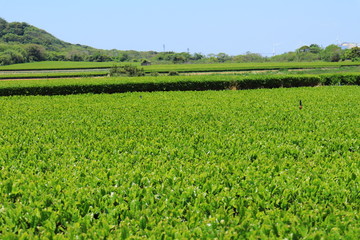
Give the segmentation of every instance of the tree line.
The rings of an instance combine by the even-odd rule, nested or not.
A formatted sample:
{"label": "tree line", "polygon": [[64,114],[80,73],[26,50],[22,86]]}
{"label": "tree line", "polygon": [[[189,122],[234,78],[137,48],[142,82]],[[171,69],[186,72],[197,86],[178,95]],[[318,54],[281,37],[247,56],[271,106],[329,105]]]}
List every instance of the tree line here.
{"label": "tree line", "polygon": [[354,61],[360,61],[360,48],[345,49],[333,44],[323,48],[316,44],[306,45],[299,48],[294,51],[269,57],[263,56],[259,54],[248,52],[243,54],[232,56],[225,53],[211,54],[205,55],[201,53],[176,52],[170,51],[166,52],[146,51],[136,51],[130,50],[126,51],[118,50],[102,50],[78,44],[71,44],[60,40],[43,30],[25,23],[14,22],[10,23],[0,17],[0,65],[6,65],[20,63],[39,61],[79,61],[102,62],[112,61],[117,62],[131,62],[172,63],[176,64],[189,63],[207,63],[240,62],[299,62],[322,61],[333,62],[349,60]]}

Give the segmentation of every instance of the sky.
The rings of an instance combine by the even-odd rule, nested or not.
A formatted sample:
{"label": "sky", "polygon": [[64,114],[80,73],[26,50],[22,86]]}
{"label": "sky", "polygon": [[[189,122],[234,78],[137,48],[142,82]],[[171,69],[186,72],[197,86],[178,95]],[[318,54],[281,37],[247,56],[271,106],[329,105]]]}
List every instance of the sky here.
{"label": "sky", "polygon": [[45,30],[60,39],[70,43],[86,45],[101,49],[108,49],[150,51],[168,51],[210,54],[225,53],[231,55],[245,54],[246,52],[259,53],[265,56],[292,51],[304,45],[317,44],[323,47],[343,42],[351,42],[360,43],[360,33],[359,29],[360,19],[360,0],[253,0],[249,1],[235,0],[106,0],[99,1],[86,0],[0,0],[0,17],[9,22],[25,22]]}

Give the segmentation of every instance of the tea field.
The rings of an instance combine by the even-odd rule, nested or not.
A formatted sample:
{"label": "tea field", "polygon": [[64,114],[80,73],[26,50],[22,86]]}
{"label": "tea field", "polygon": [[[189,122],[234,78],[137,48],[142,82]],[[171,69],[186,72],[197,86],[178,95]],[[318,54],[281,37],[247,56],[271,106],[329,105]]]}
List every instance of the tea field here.
{"label": "tea field", "polygon": [[[232,91],[171,92],[72,95],[64,96],[18,96],[0,97],[0,239],[231,239],[359,239],[360,229],[360,86],[330,86],[313,88],[267,89]],[[304,108],[298,108],[300,99]]]}
{"label": "tea field", "polygon": [[[354,62],[347,61],[343,62],[274,62],[252,63],[225,63],[203,64],[156,64],[149,66],[144,66],[145,72],[167,72],[171,71],[184,72],[196,72],[231,71],[258,70],[268,70],[291,69],[304,69],[327,68],[339,68],[353,66],[360,66],[360,62]],[[51,70],[91,69],[102,69],[110,68],[115,64],[120,65],[125,64],[129,64],[137,66],[140,66],[140,63],[127,62],[123,63],[115,62],[82,62],[60,61],[45,61],[43,62],[39,62],[16,64],[4,66],[0,66],[0,71],[31,70]]]}

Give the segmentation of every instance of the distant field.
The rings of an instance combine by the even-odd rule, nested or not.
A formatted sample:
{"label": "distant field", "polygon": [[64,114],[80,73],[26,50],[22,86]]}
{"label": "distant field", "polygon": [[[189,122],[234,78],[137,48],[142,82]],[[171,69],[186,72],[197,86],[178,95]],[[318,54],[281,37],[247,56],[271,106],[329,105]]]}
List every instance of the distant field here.
{"label": "distant field", "polygon": [[0,66],[0,71],[11,70],[38,70],[57,69],[82,69],[105,68],[109,68],[115,64],[112,62],[80,62],[56,61],[54,62],[50,61],[46,61],[44,62],[39,62],[29,63],[17,64],[5,66]]}
{"label": "distant field", "polygon": [[[204,72],[227,71],[261,70],[297,69],[326,68],[337,68],[347,66],[360,66],[360,62],[339,62],[335,63],[327,62],[296,63],[298,62],[284,63],[274,63],[227,63],[205,64],[182,64],[160,65],[143,66],[146,72],[168,72],[172,71],[183,72]],[[103,62],[99,63],[95,62],[37,62],[35,63],[18,64],[0,67],[0,71],[19,70],[29,70],[64,69],[90,69],[109,68],[116,64],[120,65],[125,63]],[[139,63],[130,63],[132,64],[139,65]]]}
{"label": "distant field", "polygon": [[347,66],[359,66],[360,62],[346,62],[336,63],[322,62],[300,63],[293,62],[291,63],[229,63],[207,64],[189,64],[167,65],[156,65],[148,66],[144,67],[145,71],[154,72],[167,72],[171,71],[184,72],[199,72],[232,71],[260,70],[268,70],[291,69],[300,69],[323,68],[337,68]]}
{"label": "distant field", "polygon": [[109,73],[107,72],[102,71],[99,71],[95,72],[80,72],[60,73],[50,73],[52,72],[44,73],[29,73],[23,74],[19,73],[15,74],[0,74],[0,80],[3,79],[36,79],[57,78],[65,78],[90,77],[105,76]]}
{"label": "distant field", "polygon": [[[33,79],[44,79],[67,78],[102,77],[108,76],[109,70],[105,68],[103,69],[67,69],[45,70],[24,70],[18,71],[14,70],[10,71],[0,71],[0,80],[10,80]],[[358,73],[360,72],[360,66],[345,66],[343,67],[321,68],[295,69],[261,70],[224,71],[217,71],[183,72],[179,72],[179,75],[185,76],[194,75],[241,75],[245,76],[258,75],[294,75],[315,74]],[[168,72],[159,73],[161,76],[168,75]],[[148,71],[147,76],[152,75]]]}

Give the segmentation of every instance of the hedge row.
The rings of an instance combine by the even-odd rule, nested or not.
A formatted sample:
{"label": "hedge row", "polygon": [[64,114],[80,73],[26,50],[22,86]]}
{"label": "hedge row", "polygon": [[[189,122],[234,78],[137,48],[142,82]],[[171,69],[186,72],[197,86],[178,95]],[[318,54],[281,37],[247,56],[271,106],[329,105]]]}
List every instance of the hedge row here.
{"label": "hedge row", "polygon": [[353,74],[312,75],[290,76],[270,75],[266,76],[262,75],[236,79],[231,79],[226,80],[226,75],[223,80],[219,79],[215,80],[205,80],[199,81],[189,80],[169,82],[145,82],[134,82],[128,83],[124,82],[112,83],[106,83],[106,81],[100,84],[87,84],[44,86],[12,86],[0,88],[0,96],[23,95],[66,95],[73,94],[96,93],[112,93],[135,92],[170,91],[192,91],[215,90],[238,89],[276,88],[284,87],[288,88],[293,87],[300,87],[324,85],[360,85],[360,74]]}
{"label": "hedge row", "polygon": [[43,79],[64,78],[68,78],[87,77],[99,77],[108,75],[108,73],[106,72],[88,72],[90,73],[85,72],[81,72],[79,73],[51,73],[45,74],[47,73],[39,74],[22,74],[0,75],[0,80],[5,80],[24,79]]}

